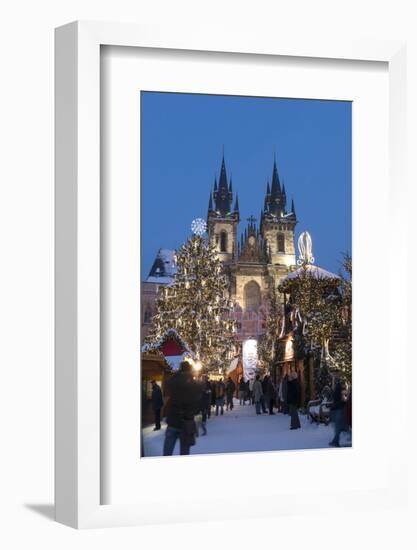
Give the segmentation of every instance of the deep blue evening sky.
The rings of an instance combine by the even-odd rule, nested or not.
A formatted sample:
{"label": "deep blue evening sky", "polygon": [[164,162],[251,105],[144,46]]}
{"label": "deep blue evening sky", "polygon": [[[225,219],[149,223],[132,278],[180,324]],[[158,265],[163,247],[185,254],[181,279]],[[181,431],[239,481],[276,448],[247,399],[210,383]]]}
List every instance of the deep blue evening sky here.
{"label": "deep blue evening sky", "polygon": [[241,220],[239,231],[244,231],[246,220],[252,213],[258,220],[263,205],[267,181],[271,181],[273,162],[275,151],[280,178],[285,184],[289,209],[293,196],[298,220],[296,238],[305,229],[312,235],[316,264],[332,271],[338,272],[342,252],[351,250],[351,102],[241,97],[143,92],[142,97],[142,278],[146,278],[159,248],[177,248],[191,235],[190,224],[198,216],[206,220],[209,195],[215,176],[219,177],[223,145],[228,178],[232,174],[234,192],[238,191]]}

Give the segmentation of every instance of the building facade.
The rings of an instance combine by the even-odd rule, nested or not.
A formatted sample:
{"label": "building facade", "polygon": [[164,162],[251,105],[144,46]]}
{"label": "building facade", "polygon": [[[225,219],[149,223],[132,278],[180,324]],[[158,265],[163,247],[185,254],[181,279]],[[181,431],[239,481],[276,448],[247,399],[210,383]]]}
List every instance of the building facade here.
{"label": "building facade", "polygon": [[268,296],[271,286],[277,287],[279,283],[296,265],[294,234],[297,221],[294,203],[288,209],[286,189],[280,180],[275,159],[273,164],[271,184],[267,183],[265,194],[258,224],[253,216],[248,219],[244,230],[239,234],[240,217],[238,196],[234,194],[231,180],[227,176],[226,165],[223,157],[220,170],[219,180],[215,179],[214,186],[209,198],[207,221],[209,241],[216,247],[228,277],[230,295],[235,304],[233,316],[236,321],[237,339],[240,342],[249,338],[259,338],[265,332],[265,324],[268,311]]}
{"label": "building facade", "polygon": [[156,312],[156,303],[159,287],[171,284],[173,280],[176,269],[175,256],[175,251],[161,248],[158,252],[147,278],[141,284],[141,344],[151,331],[152,319]]}
{"label": "building facade", "polygon": [[[219,178],[215,179],[213,189],[210,193],[207,216],[208,237],[211,243],[215,245],[228,277],[230,296],[235,305],[230,315],[236,322],[236,338],[238,343],[250,338],[259,339],[265,331],[268,308],[268,294],[272,284],[276,288],[281,280],[291,271],[295,269],[296,263],[294,240],[294,232],[297,221],[294,203],[288,208],[286,190],[279,177],[276,161],[273,162],[271,185],[268,181],[258,224],[252,215],[246,222],[244,230],[239,233],[241,223],[238,196],[234,193],[231,179],[228,178],[224,156],[221,163]],[[142,341],[149,332],[159,286],[172,283],[175,272],[175,251],[160,249],[148,276],[142,284]]]}

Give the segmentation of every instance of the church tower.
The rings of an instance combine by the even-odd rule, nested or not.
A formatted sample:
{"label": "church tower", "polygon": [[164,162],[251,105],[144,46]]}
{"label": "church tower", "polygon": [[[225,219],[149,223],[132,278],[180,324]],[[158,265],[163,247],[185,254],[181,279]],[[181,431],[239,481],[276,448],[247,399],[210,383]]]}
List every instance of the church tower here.
{"label": "church tower", "polygon": [[279,177],[275,157],[274,159],[271,186],[267,182],[267,188],[264,203],[264,207],[261,213],[261,233],[263,238],[266,242],[270,257],[270,262],[275,265],[284,265],[288,267],[296,264],[294,241],[294,234],[295,226],[297,222],[295,210],[294,201],[292,201],[290,210],[287,209],[287,199],[285,185],[281,185]]}
{"label": "church tower", "polygon": [[228,182],[224,157],[223,154],[218,185],[216,177],[213,190],[210,194],[208,208],[207,222],[209,239],[211,243],[215,244],[220,260],[228,265],[237,260],[237,228],[240,219],[239,214],[239,207],[237,193],[233,207],[233,198],[232,179]]}

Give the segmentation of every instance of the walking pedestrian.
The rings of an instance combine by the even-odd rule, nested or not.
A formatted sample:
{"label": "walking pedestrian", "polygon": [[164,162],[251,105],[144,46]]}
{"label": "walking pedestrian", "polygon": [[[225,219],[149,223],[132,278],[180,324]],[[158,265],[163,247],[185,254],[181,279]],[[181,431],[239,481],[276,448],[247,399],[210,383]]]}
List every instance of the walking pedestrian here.
{"label": "walking pedestrian", "polygon": [[203,435],[207,435],[207,429],[206,424],[207,420],[210,416],[211,400],[211,386],[207,376],[203,376],[202,382],[201,401],[201,408],[202,422],[201,424]]}
{"label": "walking pedestrian", "polygon": [[245,406],[246,395],[247,391],[247,385],[245,381],[244,380],[243,375],[239,383],[239,404]]}
{"label": "walking pedestrian", "polygon": [[207,414],[207,418],[210,419],[211,415],[212,401],[212,384],[208,376],[206,376],[206,390],[208,394]]}
{"label": "walking pedestrian", "polygon": [[216,404],[216,382],[213,380],[214,381],[210,382],[211,388],[211,408],[214,408]]}
{"label": "walking pedestrian", "polygon": [[222,416],[224,413],[224,407],[225,389],[225,385],[222,378],[220,378],[220,380],[216,383],[215,388],[215,397],[216,411],[215,413],[217,417],[219,414],[219,409]]}
{"label": "walking pedestrian", "polygon": [[261,401],[263,397],[263,392],[262,385],[259,374],[257,374],[253,385],[253,396],[255,404],[256,412],[257,416],[261,414]]}
{"label": "walking pedestrian", "polygon": [[275,386],[272,380],[271,376],[267,376],[266,391],[266,403],[268,407],[269,413],[269,415],[274,415],[273,409],[275,402],[275,397],[276,391]]}
{"label": "walking pedestrian", "polygon": [[287,388],[287,402],[289,407],[289,411],[291,418],[290,430],[297,429],[301,427],[298,413],[299,399],[299,384],[297,372],[295,370],[290,373],[288,377]]}
{"label": "walking pedestrian", "polygon": [[167,382],[166,387],[168,396],[167,411],[167,426],[163,449],[163,455],[168,456],[172,455],[178,438],[180,442],[180,455],[186,455],[190,454],[190,447],[194,445],[197,429],[194,417],[199,411],[201,403],[201,385],[193,379],[191,366],[187,361],[183,361],[180,365],[179,371],[172,376]]}
{"label": "walking pedestrian", "polygon": [[248,394],[249,404],[252,404],[252,406],[255,402],[253,392],[253,386],[255,381],[254,378],[250,378],[248,381]]}
{"label": "walking pedestrian", "polygon": [[234,405],[233,402],[234,393],[236,388],[236,386],[231,377],[228,377],[228,378],[225,389],[226,395],[226,410],[233,410]]}
{"label": "walking pedestrian", "polygon": [[151,399],[153,412],[154,410],[155,424],[154,431],[157,431],[161,429],[161,410],[164,404],[162,394],[161,387],[157,384],[155,380],[151,380],[152,388],[152,394]]}
{"label": "walking pedestrian", "polygon": [[283,408],[282,393],[282,377],[281,377],[278,382],[276,386],[276,398],[277,412],[282,412]]}
{"label": "walking pedestrian", "polygon": [[261,403],[262,411],[265,415],[268,412],[266,408],[267,391],[268,377],[269,379],[268,375],[265,375],[262,381],[262,389],[263,393],[261,399]]}
{"label": "walking pedestrian", "polygon": [[346,402],[344,394],[344,385],[340,375],[336,375],[335,379],[335,383],[333,395],[333,401],[331,407],[331,414],[334,424],[334,435],[333,439],[329,443],[329,445],[335,447],[340,447],[340,433],[346,429],[345,420],[345,412]]}
{"label": "walking pedestrian", "polygon": [[280,396],[282,403],[282,410],[283,414],[289,414],[289,405],[287,400],[288,388],[288,372],[286,371],[282,379],[281,384],[281,392]]}

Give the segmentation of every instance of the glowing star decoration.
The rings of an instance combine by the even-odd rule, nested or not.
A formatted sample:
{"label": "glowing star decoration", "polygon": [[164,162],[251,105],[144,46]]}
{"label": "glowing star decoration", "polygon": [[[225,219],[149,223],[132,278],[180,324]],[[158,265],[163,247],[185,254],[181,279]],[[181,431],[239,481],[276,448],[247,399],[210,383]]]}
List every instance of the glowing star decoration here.
{"label": "glowing star decoration", "polygon": [[312,251],[312,239],[309,233],[306,231],[300,235],[298,240],[299,258],[296,263],[299,265],[304,265],[313,264],[315,261]]}
{"label": "glowing star decoration", "polygon": [[196,218],[196,219],[192,221],[191,226],[192,233],[196,235],[201,237],[205,234],[207,229],[207,225],[205,221],[201,218]]}

